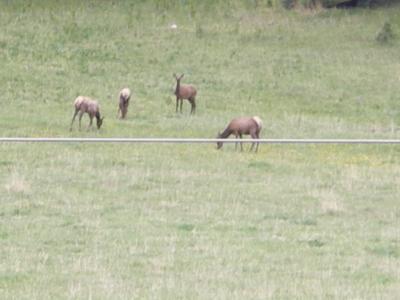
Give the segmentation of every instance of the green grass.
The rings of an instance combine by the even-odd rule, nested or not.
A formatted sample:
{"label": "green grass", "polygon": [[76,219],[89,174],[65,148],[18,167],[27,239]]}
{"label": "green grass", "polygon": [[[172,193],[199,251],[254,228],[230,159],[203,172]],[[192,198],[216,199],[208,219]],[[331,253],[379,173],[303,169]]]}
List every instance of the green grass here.
{"label": "green grass", "polygon": [[[397,146],[304,145],[261,145],[259,154],[234,152],[234,145],[224,145],[223,151],[215,151],[215,145],[1,144],[0,152],[0,299],[92,298],[97,299],[165,298],[302,299],[395,299],[400,292],[399,200],[400,150]],[[107,1],[0,1],[0,88],[0,136],[203,137],[214,137],[234,116],[259,114],[265,123],[262,138],[399,138],[400,84],[398,40],[382,47],[374,39],[386,20],[396,34],[400,29],[398,8],[369,10],[286,11],[267,7],[266,2],[184,1],[159,1],[150,2]],[[76,95],[87,95],[98,99],[106,119],[101,131],[68,131],[73,112],[72,104]],[[182,81],[198,87],[198,112],[191,118],[188,103],[184,103],[184,114],[175,115],[174,82],[173,73],[186,73]],[[128,85],[135,93],[125,122],[116,118],[119,89]],[[168,27],[175,22],[179,26],[175,32]]]}

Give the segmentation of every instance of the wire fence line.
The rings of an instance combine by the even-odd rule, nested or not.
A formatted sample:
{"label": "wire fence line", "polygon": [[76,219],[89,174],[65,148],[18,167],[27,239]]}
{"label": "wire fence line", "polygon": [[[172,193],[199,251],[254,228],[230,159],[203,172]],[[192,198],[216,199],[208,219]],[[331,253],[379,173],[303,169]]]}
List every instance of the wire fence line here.
{"label": "wire fence line", "polygon": [[400,139],[240,139],[200,138],[77,138],[59,137],[55,138],[37,137],[0,137],[0,143],[158,143],[181,144],[199,144],[223,142],[226,143],[237,143],[235,142],[251,143],[256,142],[262,144],[378,144],[400,144]]}

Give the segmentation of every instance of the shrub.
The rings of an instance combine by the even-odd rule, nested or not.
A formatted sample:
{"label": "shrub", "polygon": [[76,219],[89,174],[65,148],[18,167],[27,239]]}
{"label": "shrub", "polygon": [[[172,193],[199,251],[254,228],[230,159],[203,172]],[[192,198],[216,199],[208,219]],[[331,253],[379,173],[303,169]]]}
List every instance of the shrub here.
{"label": "shrub", "polygon": [[381,44],[386,44],[390,42],[394,39],[394,34],[390,23],[386,21],[381,29],[378,33],[376,37],[376,41]]}
{"label": "shrub", "polygon": [[287,9],[290,9],[298,5],[307,8],[311,8],[315,7],[319,5],[326,7],[330,7],[334,6],[339,3],[344,1],[346,0],[281,0],[282,6]]}
{"label": "shrub", "polygon": [[290,9],[294,7],[296,3],[296,0],[281,0],[282,6],[286,9]]}
{"label": "shrub", "polygon": [[200,22],[197,22],[196,25],[196,37],[198,38],[202,38],[204,35],[204,30]]}

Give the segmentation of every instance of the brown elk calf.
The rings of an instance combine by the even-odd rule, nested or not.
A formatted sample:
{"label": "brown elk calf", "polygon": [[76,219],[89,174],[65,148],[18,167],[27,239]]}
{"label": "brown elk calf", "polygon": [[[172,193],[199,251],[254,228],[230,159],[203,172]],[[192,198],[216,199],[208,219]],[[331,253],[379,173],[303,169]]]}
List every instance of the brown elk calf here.
{"label": "brown elk calf", "polygon": [[[254,139],[259,139],[259,135],[263,125],[262,121],[259,117],[255,116],[253,117],[240,117],[233,119],[222,133],[218,133],[217,137],[223,139],[228,138],[232,133],[237,138],[242,139],[242,135],[250,135]],[[255,144],[257,144],[256,147],[255,152],[259,151],[258,150],[259,143],[254,143],[253,141],[250,151],[252,151]],[[219,149],[223,146],[223,142],[217,142],[217,149]],[[241,151],[243,151],[242,141],[240,144],[241,148]],[[237,142],[235,145],[235,149],[237,149]]]}
{"label": "brown elk calf", "polygon": [[96,117],[97,125],[97,127],[99,130],[103,122],[104,117],[102,118],[101,119],[100,113],[100,109],[99,105],[97,101],[85,96],[79,96],[75,99],[74,104],[75,111],[71,122],[70,130],[72,130],[72,126],[74,122],[76,116],[79,112],[79,129],[81,129],[81,120],[84,113],[88,113],[90,120],[90,122],[88,128],[92,126],[93,118]]}
{"label": "brown elk calf", "polygon": [[129,102],[131,97],[131,92],[129,88],[125,88],[121,90],[119,94],[119,103],[118,114],[122,120],[123,119],[125,118],[128,111]]}
{"label": "brown elk calf", "polygon": [[176,112],[178,112],[178,104],[180,99],[180,110],[181,114],[182,112],[183,99],[187,99],[190,102],[191,106],[191,114],[194,114],[196,109],[196,104],[195,99],[197,92],[196,88],[192,85],[184,85],[180,83],[181,80],[184,75],[183,73],[179,78],[176,74],[173,74],[177,82],[175,91],[176,99]]}

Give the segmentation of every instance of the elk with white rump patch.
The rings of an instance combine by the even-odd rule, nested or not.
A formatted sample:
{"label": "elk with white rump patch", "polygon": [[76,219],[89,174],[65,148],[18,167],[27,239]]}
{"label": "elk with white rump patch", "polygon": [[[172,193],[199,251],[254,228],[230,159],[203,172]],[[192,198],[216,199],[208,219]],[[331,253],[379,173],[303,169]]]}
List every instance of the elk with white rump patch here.
{"label": "elk with white rump patch", "polygon": [[128,109],[129,103],[131,96],[131,92],[129,88],[125,88],[121,90],[119,94],[119,105],[118,112],[117,114],[121,117],[119,118],[124,119],[126,116]]}
{"label": "elk with white rump patch", "polygon": [[88,113],[90,120],[90,122],[88,128],[92,126],[93,118],[96,117],[97,125],[97,127],[99,130],[103,122],[104,117],[102,118],[101,119],[100,113],[100,109],[99,105],[97,101],[85,96],[79,96],[75,99],[74,104],[75,112],[72,119],[71,124],[70,130],[72,130],[72,126],[74,122],[76,116],[79,112],[79,129],[81,129],[81,120],[84,113]]}
{"label": "elk with white rump patch", "polygon": [[176,74],[173,74],[177,82],[175,91],[176,99],[176,112],[178,112],[178,104],[180,99],[180,110],[181,114],[182,112],[183,99],[187,99],[190,102],[191,106],[191,114],[194,114],[196,109],[196,104],[195,99],[197,92],[196,88],[192,85],[184,85],[180,83],[181,80],[184,75],[183,73],[179,78]]}
{"label": "elk with white rump patch", "polygon": [[[262,121],[259,117],[255,116],[253,117],[240,117],[236,118],[231,121],[223,132],[218,134],[217,138],[223,139],[228,138],[231,134],[235,135],[236,139],[242,139],[242,135],[250,135],[254,139],[259,139],[259,135],[263,125]],[[254,143],[253,141],[250,151],[254,150],[253,149],[255,144],[257,144],[256,147],[255,152],[259,151],[258,150],[259,143]],[[223,146],[223,142],[217,142],[217,149],[219,149]],[[240,144],[241,148],[241,151],[243,151],[242,141]],[[237,142],[235,145],[235,151],[237,148]]]}

